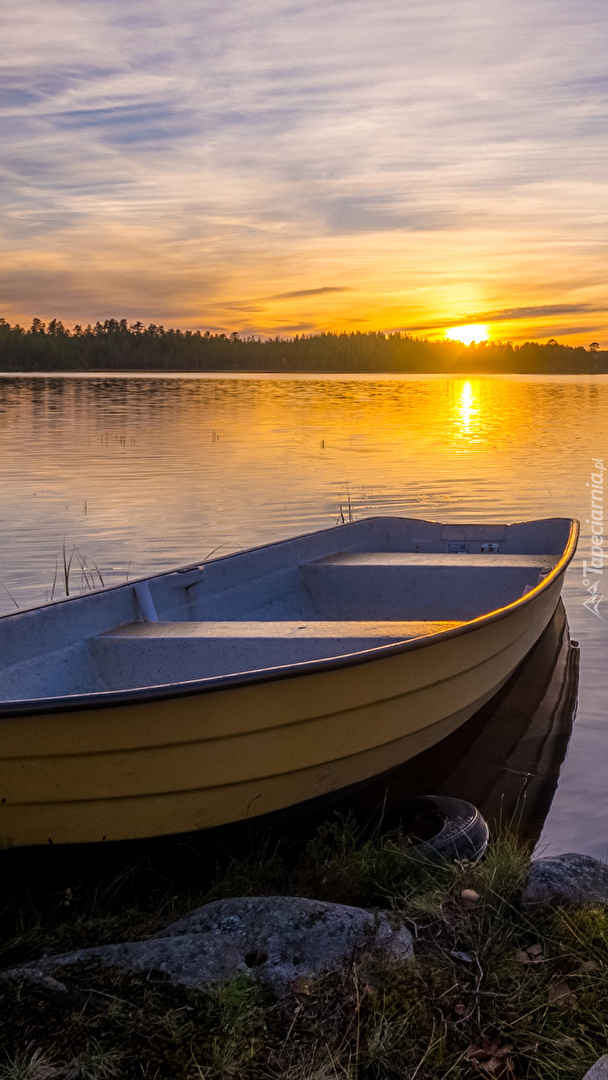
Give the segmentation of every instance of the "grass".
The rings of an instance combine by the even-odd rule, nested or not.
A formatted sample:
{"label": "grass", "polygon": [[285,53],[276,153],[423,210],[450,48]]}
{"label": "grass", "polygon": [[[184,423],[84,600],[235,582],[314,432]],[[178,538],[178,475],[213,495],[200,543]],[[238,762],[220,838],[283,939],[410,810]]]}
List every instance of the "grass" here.
{"label": "grass", "polygon": [[336,524],[352,523],[355,519],[354,511],[351,499],[351,496],[348,483],[347,483],[346,488],[347,494],[346,503],[344,504],[341,498],[339,505],[339,512],[336,520]]}
{"label": "grass", "polygon": [[524,1077],[533,1080],[577,1080],[608,1047],[608,911],[598,906],[532,915],[520,908],[520,894],[530,852],[508,833],[496,839],[478,866],[434,864],[413,859],[398,834],[368,836],[347,817],[324,824],[296,853],[271,846],[246,859],[233,860],[198,896],[169,890],[153,910],[125,906],[122,886],[89,898],[88,908],[57,908],[35,922],[32,911],[22,917],[21,932],[6,943],[6,962],[83,943],[143,937],[204,899],[243,893],[289,893],[391,908],[415,936],[415,961],[395,963],[376,957],[361,957],[348,969],[299,984],[283,1000],[242,974],[209,992],[175,990],[158,975],[73,967],[60,974],[70,993],[50,996],[39,986],[5,982],[0,989],[0,1080],[50,1080],[51,1076],[87,1080],[165,1080],[220,1080],[421,1080]]}
{"label": "grass", "polygon": [[[45,602],[51,601],[60,596],[68,597],[75,594],[81,594],[92,591],[105,585],[101,570],[95,562],[89,563],[87,557],[83,555],[74,544],[70,553],[64,540],[60,559],[56,558],[53,579],[50,587],[45,594]],[[16,609],[20,609],[20,605],[15,597],[4,583],[0,580],[0,588],[10,600]],[[125,580],[128,580],[130,563],[127,568]]]}
{"label": "grass", "polygon": [[[74,589],[74,574],[80,572],[79,593],[91,591],[105,584],[100,570],[96,563],[89,565],[86,558],[74,544],[71,552],[68,556],[65,539],[62,548],[62,555],[61,568],[56,560],[54,575],[49,600],[53,601],[60,580],[66,597],[70,596]],[[75,564],[78,568],[75,572]]]}

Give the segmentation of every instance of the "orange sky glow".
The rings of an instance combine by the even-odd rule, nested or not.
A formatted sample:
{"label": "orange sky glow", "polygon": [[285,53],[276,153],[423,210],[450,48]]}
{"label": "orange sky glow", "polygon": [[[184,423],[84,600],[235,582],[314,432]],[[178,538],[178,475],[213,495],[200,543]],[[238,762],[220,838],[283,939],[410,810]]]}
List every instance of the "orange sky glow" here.
{"label": "orange sky glow", "polygon": [[204,6],[189,0],[123,5],[116,0],[25,0],[13,13],[3,42],[8,64],[0,86],[4,179],[0,314],[12,322],[59,317],[68,326],[114,317],[217,332],[289,336],[326,330],[400,330],[436,340],[472,323],[486,327],[490,341],[559,340],[571,345],[608,344],[608,298],[604,274],[607,213],[604,46],[608,9],[598,0],[513,0],[411,0],[338,0],[297,5],[284,0]]}

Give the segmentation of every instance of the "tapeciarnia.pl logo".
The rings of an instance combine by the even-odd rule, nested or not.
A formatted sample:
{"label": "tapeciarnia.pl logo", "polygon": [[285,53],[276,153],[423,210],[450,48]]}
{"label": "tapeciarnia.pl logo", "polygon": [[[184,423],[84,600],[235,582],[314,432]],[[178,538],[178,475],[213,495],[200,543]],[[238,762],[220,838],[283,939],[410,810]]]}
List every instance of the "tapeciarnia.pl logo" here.
{"label": "tapeciarnia.pl logo", "polygon": [[603,576],[604,550],[603,551],[604,539],[603,534],[604,522],[603,507],[604,487],[603,474],[606,468],[603,462],[603,458],[592,458],[594,469],[586,486],[590,487],[591,503],[591,518],[586,520],[591,526],[591,559],[589,563],[583,559],[583,585],[590,595],[583,601],[583,605],[604,621],[599,611],[599,606],[603,598],[603,594],[600,590]]}

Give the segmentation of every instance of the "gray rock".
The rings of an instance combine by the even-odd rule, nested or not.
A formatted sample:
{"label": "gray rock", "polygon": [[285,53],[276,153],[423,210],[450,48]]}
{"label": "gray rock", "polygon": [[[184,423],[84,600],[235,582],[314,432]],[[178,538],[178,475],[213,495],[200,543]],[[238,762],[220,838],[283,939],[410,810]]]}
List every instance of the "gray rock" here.
{"label": "gray rock", "polygon": [[608,1080],[608,1055],[604,1055],[598,1060],[584,1076],[582,1080]]}
{"label": "gray rock", "polygon": [[522,903],[527,910],[537,910],[551,906],[596,903],[608,903],[608,866],[589,856],[573,853],[569,853],[553,857],[536,860],[532,862],[523,888]]}
{"label": "gray rock", "polygon": [[41,975],[51,971],[61,978],[61,970],[67,965],[85,962],[97,966],[117,966],[128,970],[161,972],[176,986],[207,988],[239,972],[246,972],[283,994],[295,979],[305,979],[344,967],[361,951],[378,952],[390,959],[409,959],[413,954],[412,936],[405,927],[394,926],[386,913],[374,914],[360,908],[292,897],[247,897],[215,901],[192,912],[148,941],[117,944],[78,950],[13,969],[4,976],[40,979]]}

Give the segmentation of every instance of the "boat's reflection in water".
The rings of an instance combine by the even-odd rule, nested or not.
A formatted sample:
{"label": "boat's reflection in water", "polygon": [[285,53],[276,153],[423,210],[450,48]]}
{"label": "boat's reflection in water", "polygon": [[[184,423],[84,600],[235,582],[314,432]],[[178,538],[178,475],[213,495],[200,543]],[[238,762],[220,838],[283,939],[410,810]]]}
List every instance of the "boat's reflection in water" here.
{"label": "boat's reflection in water", "polygon": [[440,743],[409,761],[340,805],[341,810],[354,810],[359,820],[383,806],[383,823],[390,829],[412,796],[432,793],[455,796],[472,802],[482,813],[493,831],[501,825],[510,826],[530,840],[538,839],[556,789],[560,768],[565,756],[576,711],[578,683],[578,647],[570,641],[565,611],[561,599],[554,615],[543,635],[501,691],[466,723]]}

